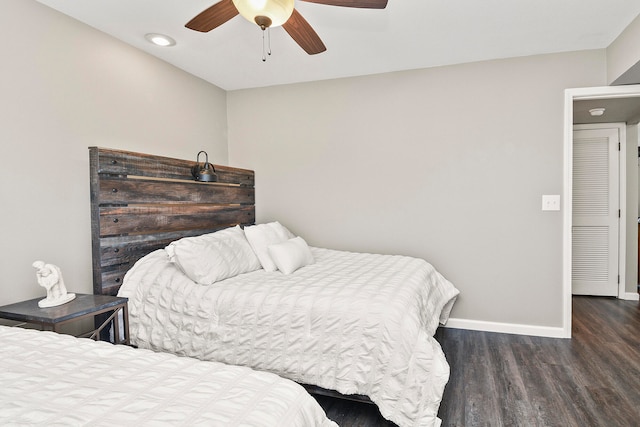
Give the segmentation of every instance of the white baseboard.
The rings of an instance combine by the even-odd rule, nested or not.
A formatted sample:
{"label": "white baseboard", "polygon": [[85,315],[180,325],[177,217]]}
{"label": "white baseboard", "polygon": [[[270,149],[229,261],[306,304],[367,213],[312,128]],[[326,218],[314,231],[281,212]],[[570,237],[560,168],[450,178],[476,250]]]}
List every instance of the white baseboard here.
{"label": "white baseboard", "polygon": [[556,338],[570,338],[570,333],[568,336],[564,329],[560,327],[551,327],[531,325],[527,325],[504,323],[481,321],[454,318],[450,318],[444,327],[456,329],[464,329],[478,331],[512,334],[534,336]]}
{"label": "white baseboard", "polygon": [[[532,325],[514,324],[453,318],[449,318],[445,327],[455,329],[464,329],[477,331],[501,333],[523,335],[556,338],[571,338],[570,332],[565,331],[562,327],[551,327]],[[636,301],[640,301],[640,295],[636,292],[627,292],[618,298],[623,300]]]}
{"label": "white baseboard", "polygon": [[625,300],[636,301],[640,300],[640,294],[639,294],[636,292],[627,292],[622,295],[621,299]]}

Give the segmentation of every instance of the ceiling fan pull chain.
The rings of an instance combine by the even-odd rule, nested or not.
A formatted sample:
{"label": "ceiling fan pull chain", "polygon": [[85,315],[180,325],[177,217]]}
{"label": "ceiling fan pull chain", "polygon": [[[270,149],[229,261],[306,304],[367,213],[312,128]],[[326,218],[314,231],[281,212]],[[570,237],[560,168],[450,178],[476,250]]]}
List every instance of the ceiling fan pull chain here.
{"label": "ceiling fan pull chain", "polygon": [[[266,63],[266,55],[267,55],[271,56],[270,35],[270,27],[261,27],[262,29],[262,61]],[[267,43],[266,54],[265,53],[265,32],[267,32]]]}

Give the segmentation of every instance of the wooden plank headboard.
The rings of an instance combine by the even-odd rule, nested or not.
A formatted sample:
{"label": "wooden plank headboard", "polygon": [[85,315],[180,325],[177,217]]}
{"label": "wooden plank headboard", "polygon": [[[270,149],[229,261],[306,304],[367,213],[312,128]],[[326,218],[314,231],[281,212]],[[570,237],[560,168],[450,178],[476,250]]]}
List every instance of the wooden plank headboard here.
{"label": "wooden plank headboard", "polygon": [[239,224],[244,226],[255,223],[255,204],[254,171],[215,165],[218,182],[208,183],[195,181],[190,171],[196,160],[183,160],[118,150],[90,147],[90,175],[93,281],[94,294],[116,294],[126,273],[139,258],[179,238],[203,234]]}

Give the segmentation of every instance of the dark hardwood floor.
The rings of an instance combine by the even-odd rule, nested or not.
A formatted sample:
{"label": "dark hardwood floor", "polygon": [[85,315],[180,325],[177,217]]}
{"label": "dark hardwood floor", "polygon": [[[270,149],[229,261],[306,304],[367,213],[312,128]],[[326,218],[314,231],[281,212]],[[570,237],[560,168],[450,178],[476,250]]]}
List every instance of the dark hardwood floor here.
{"label": "dark hardwood floor", "polygon": [[[557,339],[440,328],[436,334],[451,367],[451,376],[440,407],[439,416],[443,421],[442,426],[468,427],[477,426],[542,426],[582,427],[603,426],[622,427],[640,426],[640,303],[600,297],[573,297],[572,339]],[[374,405],[344,401],[329,397],[316,396],[328,416],[343,427],[395,426],[382,418]]]}

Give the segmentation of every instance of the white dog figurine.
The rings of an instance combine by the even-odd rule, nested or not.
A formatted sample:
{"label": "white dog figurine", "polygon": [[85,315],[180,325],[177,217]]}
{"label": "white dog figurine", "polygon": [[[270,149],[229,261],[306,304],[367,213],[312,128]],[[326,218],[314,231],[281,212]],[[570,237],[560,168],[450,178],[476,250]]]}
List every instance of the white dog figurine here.
{"label": "white dog figurine", "polygon": [[40,308],[52,307],[64,304],[74,299],[76,294],[72,293],[67,293],[61,271],[58,266],[51,264],[46,264],[42,261],[36,261],[32,264],[36,271],[36,275],[38,284],[46,289],[47,293],[46,299],[40,300],[38,304]]}

